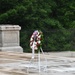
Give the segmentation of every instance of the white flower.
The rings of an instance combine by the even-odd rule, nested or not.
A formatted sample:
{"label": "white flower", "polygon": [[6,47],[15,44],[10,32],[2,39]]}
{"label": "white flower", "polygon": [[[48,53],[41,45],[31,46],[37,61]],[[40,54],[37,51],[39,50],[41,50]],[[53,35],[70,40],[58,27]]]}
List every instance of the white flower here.
{"label": "white flower", "polygon": [[39,35],[38,38],[41,38],[41,35]]}
{"label": "white flower", "polygon": [[39,45],[41,42],[42,41],[38,41]]}
{"label": "white flower", "polygon": [[31,41],[33,41],[32,37],[30,40]]}

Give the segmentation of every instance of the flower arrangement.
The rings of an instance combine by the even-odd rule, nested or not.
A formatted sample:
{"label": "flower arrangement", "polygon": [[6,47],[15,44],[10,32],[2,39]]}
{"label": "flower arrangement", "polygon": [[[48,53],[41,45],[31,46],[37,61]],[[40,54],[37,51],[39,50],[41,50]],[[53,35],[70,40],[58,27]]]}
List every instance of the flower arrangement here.
{"label": "flower arrangement", "polygon": [[35,30],[32,35],[30,39],[30,47],[32,50],[34,46],[34,50],[39,50],[39,49],[42,45],[42,41],[43,35],[42,31],[38,30]]}

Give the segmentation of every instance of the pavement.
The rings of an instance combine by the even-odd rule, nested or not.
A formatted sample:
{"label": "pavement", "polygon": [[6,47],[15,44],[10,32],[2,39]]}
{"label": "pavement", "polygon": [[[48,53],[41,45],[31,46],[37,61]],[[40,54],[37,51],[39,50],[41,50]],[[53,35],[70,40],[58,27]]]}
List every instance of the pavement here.
{"label": "pavement", "polygon": [[38,54],[35,54],[35,59],[31,59],[32,55],[31,53],[21,53],[5,52],[0,52],[0,75],[64,75],[62,74],[67,75],[75,75],[75,52],[67,51],[69,52],[52,52],[48,53],[40,54],[40,65],[39,63]]}

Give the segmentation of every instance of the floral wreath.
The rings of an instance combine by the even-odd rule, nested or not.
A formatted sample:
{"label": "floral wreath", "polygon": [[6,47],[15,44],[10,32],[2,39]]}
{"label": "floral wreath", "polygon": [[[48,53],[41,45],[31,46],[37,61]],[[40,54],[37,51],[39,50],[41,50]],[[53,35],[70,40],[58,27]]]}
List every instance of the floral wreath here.
{"label": "floral wreath", "polygon": [[43,35],[42,31],[38,30],[34,31],[30,39],[30,47],[32,50],[34,46],[34,50],[37,50],[41,47],[42,43],[42,39]]}

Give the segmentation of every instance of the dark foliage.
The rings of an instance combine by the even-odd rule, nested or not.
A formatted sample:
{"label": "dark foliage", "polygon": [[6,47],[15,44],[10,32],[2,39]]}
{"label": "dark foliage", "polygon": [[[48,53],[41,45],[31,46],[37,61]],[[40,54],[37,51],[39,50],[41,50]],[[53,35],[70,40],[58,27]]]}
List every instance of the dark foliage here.
{"label": "dark foliage", "polygon": [[[21,26],[22,27],[21,36],[21,44],[25,51],[29,52],[30,51],[29,47],[29,43],[30,37],[34,30],[38,29],[44,32],[44,38],[45,36],[44,43],[44,50],[47,51],[53,51],[72,50],[71,46],[72,44],[70,43],[74,43],[74,42],[70,40],[70,38],[72,34],[72,31],[71,34],[68,30],[68,29],[73,28],[75,28],[75,1],[73,0],[0,0],[0,24],[17,24]],[[74,48],[73,49],[74,51]]]}

